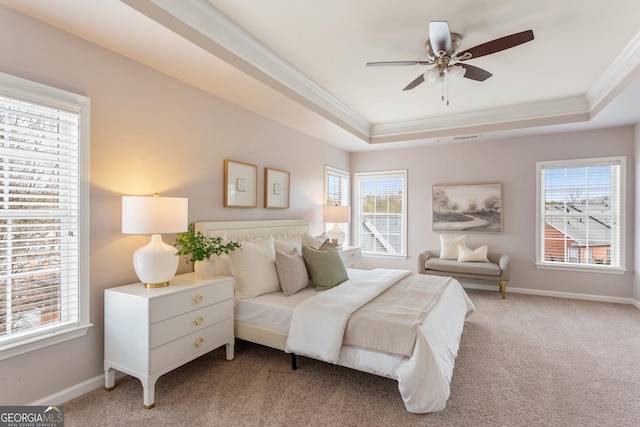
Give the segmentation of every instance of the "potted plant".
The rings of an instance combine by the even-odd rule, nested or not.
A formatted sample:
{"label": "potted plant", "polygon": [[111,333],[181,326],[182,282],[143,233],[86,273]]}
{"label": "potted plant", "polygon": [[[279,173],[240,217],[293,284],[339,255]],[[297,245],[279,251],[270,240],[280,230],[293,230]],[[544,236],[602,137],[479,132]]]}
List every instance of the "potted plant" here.
{"label": "potted plant", "polygon": [[195,275],[196,280],[204,280],[213,278],[215,271],[215,261],[210,258],[213,255],[220,256],[241,247],[241,244],[231,241],[224,243],[222,237],[210,237],[206,236],[199,231],[196,234],[194,223],[190,223],[186,232],[178,233],[174,247],[178,248],[175,256],[185,256],[187,264],[193,262]]}

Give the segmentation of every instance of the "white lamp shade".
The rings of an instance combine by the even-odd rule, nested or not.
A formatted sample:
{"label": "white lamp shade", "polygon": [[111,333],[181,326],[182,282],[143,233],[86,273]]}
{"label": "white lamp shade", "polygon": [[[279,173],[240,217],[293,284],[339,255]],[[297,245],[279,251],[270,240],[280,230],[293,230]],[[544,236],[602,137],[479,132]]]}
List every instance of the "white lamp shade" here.
{"label": "white lamp shade", "polygon": [[125,234],[152,234],[175,233],[186,231],[188,226],[188,198],[164,197],[142,196],[122,196],[122,232]]}
{"label": "white lamp shade", "polygon": [[350,206],[324,206],[323,209],[323,221],[326,223],[350,223]]}
{"label": "white lamp shade", "polygon": [[161,233],[174,233],[186,231],[188,226],[188,198],[133,196],[122,196],[122,232],[126,234],[152,234],[151,239],[149,243],[135,251],[133,258],[134,268],[139,279],[145,286],[150,287],[167,286],[177,271],[179,257],[175,256],[176,249],[162,241]]}

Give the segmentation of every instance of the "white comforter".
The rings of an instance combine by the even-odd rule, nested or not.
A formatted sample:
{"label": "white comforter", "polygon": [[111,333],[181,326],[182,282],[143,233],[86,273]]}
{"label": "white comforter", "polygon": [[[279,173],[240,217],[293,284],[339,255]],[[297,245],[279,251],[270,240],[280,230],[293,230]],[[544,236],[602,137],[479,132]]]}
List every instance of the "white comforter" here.
{"label": "white comforter", "polygon": [[425,287],[431,282],[451,280],[439,300],[420,325],[413,354],[408,360],[382,353],[342,345],[342,337],[350,314],[374,298],[396,282],[410,273],[404,270],[377,269],[373,270],[349,270],[349,281],[306,300],[294,309],[285,351],[392,378],[398,381],[399,389],[407,410],[414,413],[434,412],[444,409],[450,393],[450,384],[465,317],[475,309],[457,280],[446,277],[424,275]]}

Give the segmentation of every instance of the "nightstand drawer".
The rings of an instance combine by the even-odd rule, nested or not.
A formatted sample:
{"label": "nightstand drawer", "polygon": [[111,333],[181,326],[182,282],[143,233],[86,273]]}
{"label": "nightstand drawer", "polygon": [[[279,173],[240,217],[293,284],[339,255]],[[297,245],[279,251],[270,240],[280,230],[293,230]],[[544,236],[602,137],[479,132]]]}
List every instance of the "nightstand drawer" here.
{"label": "nightstand drawer", "polygon": [[358,247],[345,247],[339,252],[340,256],[344,263],[346,268],[361,268],[361,249]]}
{"label": "nightstand drawer", "polygon": [[229,281],[211,285],[196,287],[177,293],[154,299],[150,302],[150,323],[154,323],[177,316],[178,315],[204,307],[229,299],[233,299],[233,283]]}
{"label": "nightstand drawer", "polygon": [[220,346],[222,342],[233,336],[233,319],[232,317],[200,331],[195,332],[184,337],[170,342],[164,345],[151,350],[150,353],[150,372],[153,373],[200,352],[206,352],[214,346]]}
{"label": "nightstand drawer", "polygon": [[159,322],[152,324],[150,328],[150,348],[155,348],[166,343],[184,336],[191,333],[202,330],[219,322],[229,318],[233,318],[234,310],[234,306],[232,298],[218,303],[199,309]]}

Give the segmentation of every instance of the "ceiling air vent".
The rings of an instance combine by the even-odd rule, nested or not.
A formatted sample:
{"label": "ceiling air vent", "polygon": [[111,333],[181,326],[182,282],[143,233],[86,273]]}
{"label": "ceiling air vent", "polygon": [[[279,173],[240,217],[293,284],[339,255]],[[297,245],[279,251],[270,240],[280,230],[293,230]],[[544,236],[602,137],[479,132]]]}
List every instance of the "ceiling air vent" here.
{"label": "ceiling air vent", "polygon": [[445,143],[462,142],[466,142],[479,139],[482,137],[478,134],[474,134],[470,135],[464,135],[444,138],[440,138],[436,141],[439,143]]}

